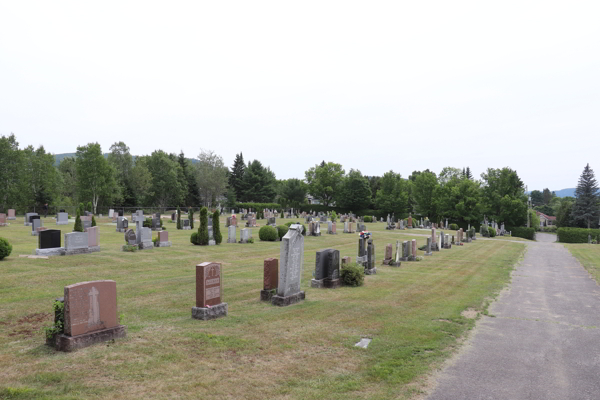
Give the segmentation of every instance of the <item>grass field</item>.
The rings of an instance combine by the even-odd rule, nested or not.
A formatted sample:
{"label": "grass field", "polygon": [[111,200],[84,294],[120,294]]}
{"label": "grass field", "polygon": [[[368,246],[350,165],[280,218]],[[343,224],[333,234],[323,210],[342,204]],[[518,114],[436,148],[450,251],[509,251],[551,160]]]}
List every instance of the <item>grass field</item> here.
{"label": "grass field", "polygon": [[571,252],[594,278],[600,285],[600,246],[596,245],[582,244],[572,244],[560,243],[564,246]]}
{"label": "grass field", "polygon": [[[13,243],[13,254],[0,264],[0,398],[50,398],[54,399],[107,398],[289,399],[405,399],[420,394],[426,384],[425,377],[453,352],[475,321],[460,314],[468,309],[483,312],[490,300],[508,283],[511,271],[526,247],[521,243],[482,240],[438,252],[420,262],[403,262],[399,269],[381,265],[386,243],[416,238],[419,246],[425,244],[425,236],[411,236],[411,231],[386,231],[384,223],[365,224],[375,235],[378,275],[366,276],[364,287],[331,290],[309,288],[317,249],[338,248],[342,256],[357,257],[357,234],[326,235],[306,238],[302,286],[307,298],[301,304],[280,308],[259,301],[264,258],[279,257],[279,243],[258,241],[258,228],[253,229],[254,244],[228,244],[206,247],[192,246],[189,241],[190,231],[175,231],[175,224],[166,223],[173,247],[126,253],[120,251],[124,238],[107,219],[99,220],[101,253],[40,259],[19,258],[18,254],[32,254],[37,242],[20,218],[9,227],[0,227],[0,235]],[[51,324],[53,299],[62,296],[64,285],[99,279],[116,280],[119,312],[128,330],[127,338],[69,353],[59,353],[44,345],[42,326]],[[229,304],[229,316],[213,321],[192,320],[191,309],[195,304],[195,265],[206,260],[223,263],[224,301]],[[366,350],[354,346],[363,336],[374,339]],[[58,227],[65,233],[72,230],[72,224]],[[54,220],[47,218],[43,225],[54,228]],[[221,218],[221,228],[226,242],[227,231]]]}

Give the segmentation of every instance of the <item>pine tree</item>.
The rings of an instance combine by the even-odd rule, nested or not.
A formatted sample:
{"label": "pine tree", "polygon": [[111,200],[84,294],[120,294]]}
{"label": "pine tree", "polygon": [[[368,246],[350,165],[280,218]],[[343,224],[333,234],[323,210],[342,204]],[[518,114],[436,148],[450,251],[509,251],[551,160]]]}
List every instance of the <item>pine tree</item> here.
{"label": "pine tree", "polygon": [[466,167],[465,175],[467,179],[472,180],[473,178],[472,174],[469,167]]}
{"label": "pine tree", "polygon": [[77,211],[74,228],[73,231],[76,232],[82,232],[84,231],[83,226],[81,220],[81,216],[80,209],[77,209]]}
{"label": "pine tree", "polygon": [[193,229],[194,229],[194,212],[192,207],[190,207],[189,210],[190,228]]}
{"label": "pine tree", "polygon": [[466,172],[464,167],[463,166],[462,174],[462,178],[465,178],[466,176]]}
{"label": "pine tree", "polygon": [[243,155],[240,151],[240,153],[236,155],[233,166],[232,166],[228,181],[229,185],[234,191],[237,199],[242,199],[243,187],[242,180],[244,176],[246,167],[244,162]]}
{"label": "pine tree", "polygon": [[93,214],[92,217],[91,226],[93,227],[97,226],[96,219],[95,221],[95,217]]}
{"label": "pine tree", "polygon": [[203,207],[200,212],[200,225],[198,229],[198,233],[197,240],[199,245],[208,245],[209,241],[208,228],[208,216],[207,218],[208,210],[206,207]]}
{"label": "pine tree", "polygon": [[220,215],[219,210],[216,210],[213,214],[213,233],[214,239],[217,245],[219,245],[222,241],[222,235],[220,231],[220,227],[219,220]]}
{"label": "pine tree", "polygon": [[177,221],[176,228],[179,230],[183,228],[182,226],[181,219],[181,213],[179,205],[177,208]]}
{"label": "pine tree", "polygon": [[581,174],[575,193],[576,200],[573,206],[572,214],[575,221],[580,221],[587,224],[587,228],[590,229],[592,221],[598,216],[598,185],[593,172],[588,163]]}

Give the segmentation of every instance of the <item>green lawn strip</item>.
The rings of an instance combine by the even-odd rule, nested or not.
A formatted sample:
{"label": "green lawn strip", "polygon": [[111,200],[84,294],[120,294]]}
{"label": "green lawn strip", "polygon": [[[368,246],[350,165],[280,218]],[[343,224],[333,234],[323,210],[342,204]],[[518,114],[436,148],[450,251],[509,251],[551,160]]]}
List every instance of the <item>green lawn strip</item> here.
{"label": "green lawn strip", "polygon": [[600,246],[585,244],[570,244],[562,243],[562,245],[566,247],[578,260],[596,281],[596,282],[600,284]]}
{"label": "green lawn strip", "polygon": [[[399,269],[381,265],[386,244],[415,238],[419,246],[425,244],[427,231],[385,231],[385,223],[367,224],[376,244],[378,275],[366,276],[364,287],[320,290],[310,288],[316,251],[332,247],[355,260],[358,246],[357,233],[306,237],[302,286],[307,298],[302,304],[280,308],[259,301],[264,258],[279,257],[279,242],[259,242],[257,228],[252,228],[255,244],[226,244],[201,248],[188,243],[192,231],[177,231],[174,224],[166,224],[173,247],[126,253],[119,250],[125,239],[106,218],[99,221],[101,252],[87,255],[56,257],[47,260],[18,258],[18,254],[31,254],[38,241],[22,223],[0,229],[0,235],[13,243],[13,255],[0,263],[0,363],[11,366],[0,374],[0,398],[140,398],[263,398],[349,399],[408,398],[419,391],[419,381],[449,355],[474,321],[460,315],[469,307],[483,312],[489,298],[495,296],[508,281],[510,272],[524,249],[524,245],[505,241],[479,241],[439,252],[418,262],[403,262]],[[129,336],[116,342],[93,346],[70,354],[57,353],[43,344],[42,326],[51,322],[51,304],[67,284],[96,279],[117,280],[118,310]],[[195,265],[206,260],[223,263],[224,300],[230,304],[228,317],[206,322],[191,319],[191,307],[195,305]],[[367,350],[353,347],[362,336],[374,339]],[[57,227],[66,233],[73,224]],[[43,225],[51,227],[52,219],[45,219]]]}

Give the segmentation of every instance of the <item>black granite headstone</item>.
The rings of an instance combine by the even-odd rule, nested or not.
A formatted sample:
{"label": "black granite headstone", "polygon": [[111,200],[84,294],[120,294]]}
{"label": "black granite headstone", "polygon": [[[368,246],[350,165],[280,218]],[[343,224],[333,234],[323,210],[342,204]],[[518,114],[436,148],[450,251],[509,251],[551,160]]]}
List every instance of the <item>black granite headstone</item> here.
{"label": "black granite headstone", "polygon": [[44,230],[39,232],[38,241],[39,241],[38,245],[39,249],[57,248],[61,247],[61,231],[54,229],[50,229],[48,230]]}
{"label": "black granite headstone", "polygon": [[32,220],[35,219],[40,219],[40,216],[38,215],[31,215],[29,218],[29,223],[33,223]]}

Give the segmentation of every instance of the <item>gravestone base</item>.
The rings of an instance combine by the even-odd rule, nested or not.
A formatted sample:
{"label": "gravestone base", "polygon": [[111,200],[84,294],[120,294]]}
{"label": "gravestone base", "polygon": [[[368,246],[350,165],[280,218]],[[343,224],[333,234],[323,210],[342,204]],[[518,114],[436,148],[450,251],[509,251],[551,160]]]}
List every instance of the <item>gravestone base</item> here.
{"label": "gravestone base", "polygon": [[126,337],[126,326],[122,325],[119,325],[115,327],[89,333],[75,336],[69,336],[62,334],[55,337],[54,343],[50,342],[49,344],[54,346],[56,350],[60,351],[69,352],[103,342]]}
{"label": "gravestone base", "polygon": [[172,246],[172,242],[171,241],[167,241],[165,242],[157,242],[158,244],[157,248],[158,247],[170,247]]}
{"label": "gravestone base", "polygon": [[9,224],[7,223],[0,223],[0,226],[9,226]]}
{"label": "gravestone base", "polygon": [[116,231],[116,232],[120,233],[124,233],[125,231],[129,229],[130,228],[120,228],[122,229],[117,228]]}
{"label": "gravestone base", "polygon": [[58,222],[57,220],[56,225],[67,225],[70,223],[67,221],[62,221]]}
{"label": "gravestone base", "polygon": [[431,256],[432,254],[432,252],[426,252],[425,251],[424,256]]}
{"label": "gravestone base", "polygon": [[263,301],[268,301],[270,302],[272,298],[276,293],[274,290],[264,290],[264,289],[260,291],[260,300]]}
{"label": "gravestone base", "polygon": [[155,244],[151,241],[144,241],[138,244],[138,246],[139,250],[152,249],[153,249],[154,245]]}
{"label": "gravestone base", "polygon": [[305,299],[305,291],[301,291],[297,293],[289,296],[285,296],[273,295],[271,299],[271,304],[277,306],[288,306],[299,302]]}
{"label": "gravestone base", "polygon": [[401,266],[401,262],[396,262],[394,261],[390,263],[389,266],[395,267],[399,267]]}
{"label": "gravestone base", "polygon": [[382,265],[390,265],[394,262],[393,259],[385,259],[382,261]]}
{"label": "gravestone base", "polygon": [[323,282],[324,288],[332,288],[332,289],[336,288],[341,287],[341,279],[337,278],[339,279],[324,279]]}
{"label": "gravestone base", "polygon": [[364,273],[365,271],[365,275],[373,275],[377,273],[377,268],[375,267],[370,269],[369,268],[365,268]]}
{"label": "gravestone base", "polygon": [[410,256],[408,259],[408,261],[416,261],[416,256]]}
{"label": "gravestone base", "polygon": [[227,243],[236,243],[236,239],[229,239],[228,237]]}
{"label": "gravestone base", "polygon": [[215,319],[220,317],[227,316],[228,310],[228,303],[221,303],[215,306],[207,307],[192,307],[192,318],[202,320],[208,320]]}
{"label": "gravestone base", "polygon": [[93,246],[91,247],[74,249],[72,250],[65,250],[62,255],[71,255],[86,254],[100,251],[100,246]]}
{"label": "gravestone base", "polygon": [[40,256],[60,256],[64,255],[65,251],[65,247],[60,247],[58,248],[37,249],[35,251],[35,255]]}
{"label": "gravestone base", "polygon": [[209,240],[209,241],[208,245],[211,246],[212,246],[216,245],[216,241],[214,240]]}
{"label": "gravestone base", "polygon": [[26,222],[25,221],[24,226],[31,226],[31,223]]}
{"label": "gravestone base", "polygon": [[193,229],[189,226],[185,226],[181,229],[186,230],[190,230]]}
{"label": "gravestone base", "polygon": [[7,217],[7,220],[16,220],[16,217]]}
{"label": "gravestone base", "polygon": [[162,228],[151,228],[152,231],[156,231],[159,232],[163,230]]}
{"label": "gravestone base", "polygon": [[408,258],[409,257],[402,257],[401,256],[400,261],[409,261]]}
{"label": "gravestone base", "polygon": [[311,282],[311,288],[323,288],[324,286],[324,279],[320,280],[312,279]]}
{"label": "gravestone base", "polygon": [[336,235],[338,233],[336,232],[328,232],[328,234]]}

